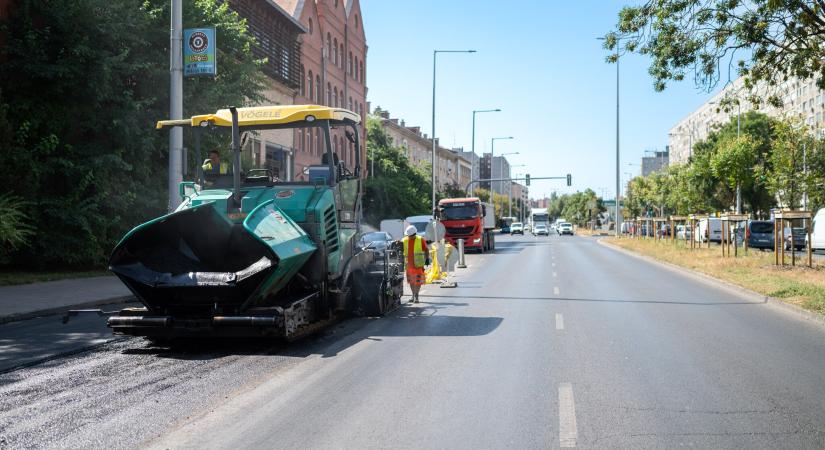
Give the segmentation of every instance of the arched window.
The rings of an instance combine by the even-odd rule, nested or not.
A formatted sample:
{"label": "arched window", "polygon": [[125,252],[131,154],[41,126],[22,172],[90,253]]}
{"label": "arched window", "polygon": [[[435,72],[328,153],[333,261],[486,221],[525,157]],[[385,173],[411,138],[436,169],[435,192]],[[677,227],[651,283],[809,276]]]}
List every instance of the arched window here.
{"label": "arched window", "polygon": [[333,101],[331,105],[331,106],[338,107],[338,92],[337,87],[334,87],[333,90]]}
{"label": "arched window", "polygon": [[310,69],[308,72],[307,79],[307,85],[308,85],[306,95],[305,95],[311,102],[314,98],[314,88],[313,73]]}
{"label": "arched window", "polygon": [[334,38],[333,43],[333,56],[332,60],[335,65],[337,66],[339,65],[339,61],[338,44],[337,38]]}
{"label": "arched window", "polygon": [[355,26],[357,30],[359,27],[359,17],[357,13],[355,16]]}
{"label": "arched window", "polygon": [[348,108],[350,111],[354,111],[353,104],[353,100],[351,96],[348,99]]}
{"label": "arched window", "polygon": [[364,66],[363,61],[362,61],[358,64],[360,64],[359,68],[360,76],[360,80],[359,80],[363,85],[365,81]]}
{"label": "arched window", "polygon": [[339,54],[340,60],[336,62],[341,69],[344,69],[344,60],[345,56],[343,43],[341,43],[339,49]]}
{"label": "arched window", "polygon": [[332,44],[331,35],[328,31],[327,36],[327,56],[328,58],[332,58]]}
{"label": "arched window", "polygon": [[[301,75],[300,88],[300,92],[301,96],[305,96],[306,92],[305,71],[303,64],[301,64]],[[311,80],[310,83],[311,85]]]}
{"label": "arched window", "polygon": [[310,35],[313,34],[313,22],[311,17],[308,21],[308,30]]}
{"label": "arched window", "polygon": [[347,73],[348,75],[352,76],[353,74],[353,56],[352,52],[349,52],[348,58]]}
{"label": "arched window", "polygon": [[327,101],[326,105],[328,106],[332,106],[332,88],[330,83],[328,81],[327,86]]}
{"label": "arched window", "polygon": [[323,96],[320,76],[316,74],[316,81],[315,86],[316,84],[315,94],[316,96],[314,100],[317,104],[322,104],[322,94]]}

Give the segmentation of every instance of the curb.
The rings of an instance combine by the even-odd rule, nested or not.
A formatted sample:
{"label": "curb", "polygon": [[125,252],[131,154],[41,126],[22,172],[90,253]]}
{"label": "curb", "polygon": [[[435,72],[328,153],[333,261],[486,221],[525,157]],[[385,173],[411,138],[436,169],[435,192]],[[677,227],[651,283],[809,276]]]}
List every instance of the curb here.
{"label": "curb", "polygon": [[131,294],[126,296],[121,296],[74,304],[28,312],[12,314],[4,316],[0,316],[0,325],[13,322],[26,320],[34,318],[61,314],[73,309],[84,309],[97,307],[109,304],[121,304],[136,301],[136,298]]}
{"label": "curb", "polygon": [[706,274],[668,262],[659,260],[655,258],[628,250],[599,239],[599,244],[635,258],[659,265],[667,269],[714,287],[719,288],[743,298],[754,302],[767,304],[806,320],[825,326],[825,316],[802,308],[796,305],[785,302],[780,299],[755,292],[730,282],[716,278]]}

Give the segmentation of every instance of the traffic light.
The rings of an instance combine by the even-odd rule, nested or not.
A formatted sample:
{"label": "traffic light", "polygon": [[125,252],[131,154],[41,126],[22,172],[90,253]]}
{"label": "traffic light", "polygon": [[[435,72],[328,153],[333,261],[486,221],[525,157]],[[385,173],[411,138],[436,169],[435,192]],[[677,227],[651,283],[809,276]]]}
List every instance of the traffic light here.
{"label": "traffic light", "polygon": [[525,178],[525,182],[526,186],[530,186],[530,174],[526,174]]}
{"label": "traffic light", "polygon": [[567,179],[566,177],[567,185],[567,186],[571,186],[572,184],[572,178],[571,174],[567,174]]}

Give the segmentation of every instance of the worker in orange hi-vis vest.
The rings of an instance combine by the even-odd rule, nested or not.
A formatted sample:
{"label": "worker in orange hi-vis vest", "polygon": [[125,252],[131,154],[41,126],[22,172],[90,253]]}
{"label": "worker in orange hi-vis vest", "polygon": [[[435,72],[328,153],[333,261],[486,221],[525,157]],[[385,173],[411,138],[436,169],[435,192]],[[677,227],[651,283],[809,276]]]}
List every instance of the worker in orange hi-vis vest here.
{"label": "worker in orange hi-vis vest", "polygon": [[412,301],[418,304],[420,290],[425,281],[425,271],[427,246],[425,241],[422,237],[417,235],[417,229],[413,226],[408,226],[405,232],[406,236],[402,239],[404,258],[406,270],[406,276],[412,292]]}

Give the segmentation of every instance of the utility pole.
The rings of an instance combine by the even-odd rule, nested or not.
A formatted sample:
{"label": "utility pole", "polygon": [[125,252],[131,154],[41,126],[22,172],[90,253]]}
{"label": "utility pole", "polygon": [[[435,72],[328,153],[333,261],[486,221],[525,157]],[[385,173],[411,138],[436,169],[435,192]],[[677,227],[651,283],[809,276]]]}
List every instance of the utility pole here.
{"label": "utility pole", "polygon": [[[170,119],[175,120],[182,119],[182,86],[183,82],[182,51],[182,0],[171,0],[170,54]],[[182,163],[183,129],[177,126],[170,128],[169,144],[168,183],[169,196],[168,201],[168,212],[176,209],[180,201],[178,193],[178,186],[182,180]]]}
{"label": "utility pole", "polygon": [[[742,213],[741,188],[741,180],[737,180],[736,193],[736,211],[738,215]],[[741,107],[738,97],[737,99],[737,141],[740,137],[741,119]]]}

